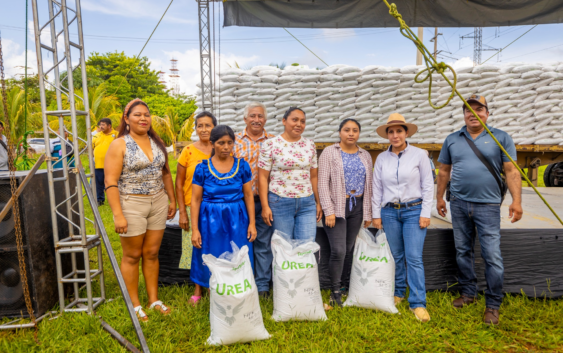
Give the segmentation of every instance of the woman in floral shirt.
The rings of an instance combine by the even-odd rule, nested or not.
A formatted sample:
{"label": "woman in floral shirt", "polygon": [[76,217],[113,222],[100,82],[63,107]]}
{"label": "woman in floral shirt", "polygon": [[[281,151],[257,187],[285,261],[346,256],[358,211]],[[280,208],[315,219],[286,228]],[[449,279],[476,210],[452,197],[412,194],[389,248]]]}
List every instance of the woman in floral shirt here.
{"label": "woman in floral shirt", "polygon": [[272,226],[274,230],[278,230],[289,235],[293,239],[305,239],[314,241],[316,234],[316,225],[322,216],[322,210],[320,204],[317,187],[318,171],[316,150],[314,142],[301,136],[305,129],[306,123],[305,113],[301,109],[291,106],[284,115],[283,120],[285,130],[282,134],[264,142],[260,151],[260,157],[258,163],[259,194],[262,205],[262,217],[265,223]]}

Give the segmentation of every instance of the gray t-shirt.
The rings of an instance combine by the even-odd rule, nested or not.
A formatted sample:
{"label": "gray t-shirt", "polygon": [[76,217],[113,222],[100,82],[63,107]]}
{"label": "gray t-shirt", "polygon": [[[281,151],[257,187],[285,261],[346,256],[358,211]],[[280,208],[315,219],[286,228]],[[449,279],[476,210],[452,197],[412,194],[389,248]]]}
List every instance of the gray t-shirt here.
{"label": "gray t-shirt", "polygon": [[[5,171],[9,170],[8,165],[8,155],[7,151],[1,143],[0,145],[0,171]],[[3,142],[7,145],[7,140],[5,136],[1,135],[0,139],[1,138]]]}
{"label": "gray t-shirt", "polygon": [[[500,204],[501,200],[500,188],[494,177],[472,150],[463,136],[471,137],[465,126],[461,130],[454,132],[447,137],[442,147],[438,162],[452,166],[451,189],[451,195],[468,202]],[[499,175],[503,168],[503,163],[510,161],[487,132],[483,131],[473,142]],[[512,139],[506,132],[495,128],[488,127],[504,148],[515,161],[517,157],[516,148]]]}

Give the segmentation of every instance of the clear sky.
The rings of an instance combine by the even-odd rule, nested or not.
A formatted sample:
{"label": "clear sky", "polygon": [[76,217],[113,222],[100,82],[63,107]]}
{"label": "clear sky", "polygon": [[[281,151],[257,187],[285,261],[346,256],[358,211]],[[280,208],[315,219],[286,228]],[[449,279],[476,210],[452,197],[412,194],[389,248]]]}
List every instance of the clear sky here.
{"label": "clear sky", "polygon": [[[87,53],[96,52],[122,51],[131,56],[137,55],[168,5],[168,0],[81,0],[85,46]],[[412,43],[400,35],[398,28],[376,28],[368,29],[288,29],[328,64],[345,64],[363,67],[369,65],[402,66],[415,64],[416,52]],[[220,66],[224,68],[237,63],[243,68],[274,63],[298,63],[316,67],[326,66],[281,28],[224,27],[219,30],[218,21],[215,30],[216,66]],[[199,50],[197,4],[195,0],[175,0],[142,55],[151,59],[153,69],[168,71],[171,57],[178,59],[181,90],[191,95],[196,91],[195,83],[199,81]],[[499,62],[546,62],[563,61],[563,24],[538,26],[501,53]],[[7,76],[23,73],[25,45],[25,1],[0,0],[0,26]],[[441,59],[449,63],[461,62],[470,64],[473,52],[473,39],[459,39],[463,35],[471,35],[474,28],[439,28],[438,49],[444,51]],[[493,48],[503,48],[533,26],[483,28],[483,43]],[[28,37],[28,65],[35,73],[37,64],[32,32]],[[425,44],[432,52],[433,44],[428,41],[434,36],[434,28],[425,28],[424,35]],[[220,2],[215,4],[215,18],[221,14],[222,7]],[[494,51],[483,51],[483,60],[494,54]],[[28,21],[31,32],[32,22],[31,0]],[[498,62],[496,57],[489,62]],[[47,0],[38,0],[40,4]]]}

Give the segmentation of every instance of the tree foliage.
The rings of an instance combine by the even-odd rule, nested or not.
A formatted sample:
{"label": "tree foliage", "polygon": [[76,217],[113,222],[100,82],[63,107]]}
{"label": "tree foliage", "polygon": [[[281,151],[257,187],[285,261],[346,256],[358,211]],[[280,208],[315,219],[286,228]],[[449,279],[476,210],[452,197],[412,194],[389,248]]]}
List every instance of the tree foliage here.
{"label": "tree foliage", "polygon": [[150,108],[152,115],[163,116],[168,114],[167,110],[172,107],[178,116],[179,123],[183,123],[187,119],[194,113],[197,108],[193,97],[174,97],[167,95],[151,95],[144,98],[144,100]]}

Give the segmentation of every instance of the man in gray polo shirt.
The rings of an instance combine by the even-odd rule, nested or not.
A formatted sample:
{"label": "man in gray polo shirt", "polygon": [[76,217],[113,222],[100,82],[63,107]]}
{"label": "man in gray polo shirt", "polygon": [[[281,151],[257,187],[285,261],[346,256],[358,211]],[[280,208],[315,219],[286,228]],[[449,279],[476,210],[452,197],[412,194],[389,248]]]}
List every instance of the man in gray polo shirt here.
{"label": "man in gray polo shirt", "polygon": [[[459,308],[474,303],[477,292],[477,281],[474,268],[474,239],[477,234],[481,247],[481,254],[485,262],[485,272],[487,287],[485,292],[486,308],[483,319],[486,324],[499,324],[499,310],[503,297],[503,262],[500,249],[500,217],[501,191],[497,180],[485,165],[473,151],[465,137],[473,141],[477,148],[487,160],[499,177],[503,169],[513,201],[509,208],[509,215],[513,223],[521,219],[523,213],[521,203],[521,180],[519,172],[471,112],[463,105],[464,117],[466,126],[448,136],[444,143],[438,161],[442,164],[439,168],[437,195],[437,210],[440,215],[445,216],[446,204],[443,198],[451,175],[451,209],[457,262],[459,271],[458,280],[461,287],[461,296],[453,301],[453,306]],[[488,106],[485,97],[473,94],[467,101],[485,124],[489,116]],[[511,137],[505,132],[487,125],[488,128],[514,160],[516,160],[516,149]]]}

